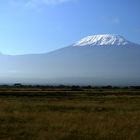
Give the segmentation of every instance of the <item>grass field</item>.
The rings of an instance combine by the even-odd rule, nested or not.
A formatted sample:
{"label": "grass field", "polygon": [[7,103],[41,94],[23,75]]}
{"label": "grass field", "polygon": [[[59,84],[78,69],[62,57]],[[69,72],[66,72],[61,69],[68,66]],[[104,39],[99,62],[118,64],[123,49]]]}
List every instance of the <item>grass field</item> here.
{"label": "grass field", "polygon": [[1,88],[0,91],[0,140],[140,140],[140,90],[132,89],[86,89],[74,90],[61,88],[57,89],[53,89],[49,88],[45,89],[37,88]]}

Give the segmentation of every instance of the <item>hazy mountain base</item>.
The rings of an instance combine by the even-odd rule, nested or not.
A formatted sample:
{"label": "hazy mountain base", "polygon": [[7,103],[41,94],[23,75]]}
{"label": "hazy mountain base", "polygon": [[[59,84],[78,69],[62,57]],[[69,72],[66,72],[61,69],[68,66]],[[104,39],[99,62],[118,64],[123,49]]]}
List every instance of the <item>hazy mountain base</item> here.
{"label": "hazy mountain base", "polygon": [[140,55],[140,48],[138,44],[138,46],[134,45],[134,46],[93,46],[95,47],[87,46],[80,47],[76,46],[71,46],[51,52],[46,54],[28,55],[20,55],[16,56],[0,55],[0,63],[1,67],[0,72],[0,83],[10,83],[8,82],[14,83],[19,82],[28,84],[36,82],[37,84],[41,84],[45,83],[50,84],[71,84],[82,85],[80,84],[89,85],[119,85],[117,86],[140,85],[140,65],[139,61]]}
{"label": "hazy mountain base", "polygon": [[[64,88],[58,89],[48,89],[34,88],[36,89],[29,88],[25,89],[17,88],[13,88],[9,89],[3,88],[0,93],[0,95],[10,93],[10,95],[0,96],[0,139],[3,140],[47,140],[111,140],[139,140],[140,138],[140,91],[135,89],[83,89],[78,91]],[[33,96],[22,96],[26,93],[28,95],[35,95]],[[137,96],[134,94],[136,92]],[[43,95],[45,96],[38,96]],[[105,95],[107,96],[100,96]]]}

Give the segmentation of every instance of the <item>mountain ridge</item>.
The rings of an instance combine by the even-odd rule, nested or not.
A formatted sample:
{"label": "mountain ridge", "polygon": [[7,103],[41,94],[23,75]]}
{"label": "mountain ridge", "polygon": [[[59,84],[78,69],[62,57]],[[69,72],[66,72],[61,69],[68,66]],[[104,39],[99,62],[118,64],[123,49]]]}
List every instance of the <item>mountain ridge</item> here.
{"label": "mountain ridge", "polygon": [[85,37],[73,44],[75,45],[72,46],[89,46],[87,45],[94,46],[125,46],[131,44],[131,45],[135,43],[133,43],[127,40],[122,36],[121,35],[109,34],[102,34],[100,35],[93,35]]}
{"label": "mountain ridge", "polygon": [[66,47],[47,53],[31,55],[17,55],[13,56],[9,55],[0,55],[0,63],[1,67],[0,72],[0,83],[30,83],[30,84],[34,83],[39,84],[39,83],[60,84],[95,85],[140,85],[140,62],[139,64],[140,56],[140,45],[131,44],[130,48],[128,43],[128,47],[126,47],[119,45],[116,47],[100,47],[96,45],[92,48],[89,44],[85,47],[78,47],[73,45]]}
{"label": "mountain ridge", "polygon": [[56,51],[58,51],[62,49],[66,49],[65,48],[73,46],[74,47],[90,46],[92,47],[93,45],[93,47],[97,46],[95,47],[100,46],[106,46],[110,47],[108,46],[124,47],[139,46],[140,48],[140,44],[139,44],[129,41],[122,36],[121,35],[113,34],[101,34],[97,35],[92,35],[85,37],[66,47],[60,48],[49,52],[39,53],[23,54],[12,55],[10,54],[5,54],[1,52],[0,51],[0,55],[18,56],[29,55],[42,55],[52,53]]}

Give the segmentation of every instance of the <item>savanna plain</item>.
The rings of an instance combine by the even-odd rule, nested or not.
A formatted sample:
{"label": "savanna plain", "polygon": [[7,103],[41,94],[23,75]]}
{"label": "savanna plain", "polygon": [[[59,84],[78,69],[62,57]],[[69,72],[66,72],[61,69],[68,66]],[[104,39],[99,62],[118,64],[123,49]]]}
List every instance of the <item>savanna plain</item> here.
{"label": "savanna plain", "polygon": [[0,87],[0,140],[140,140],[140,89],[131,87],[132,88],[114,88],[108,87],[104,88],[80,87],[66,87],[62,86],[58,87],[43,87],[39,86],[33,87],[21,87],[15,86],[7,87],[3,86],[5,87]]}

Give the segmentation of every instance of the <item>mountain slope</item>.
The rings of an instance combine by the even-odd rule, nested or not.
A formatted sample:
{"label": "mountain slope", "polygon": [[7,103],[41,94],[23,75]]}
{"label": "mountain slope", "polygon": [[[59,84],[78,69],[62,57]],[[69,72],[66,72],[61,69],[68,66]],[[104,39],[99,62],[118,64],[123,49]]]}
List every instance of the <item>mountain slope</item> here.
{"label": "mountain slope", "polygon": [[111,46],[109,45],[117,46],[121,46],[119,45],[124,46],[129,44],[133,44],[132,43],[128,41],[123,37],[119,35],[115,35],[105,34],[103,35],[95,35],[86,37],[75,43],[74,46],[84,46],[88,45],[95,46],[95,45],[102,46],[106,46],[104,45]]}
{"label": "mountain slope", "polygon": [[62,84],[85,84],[90,85],[88,84],[97,85],[140,85],[140,46],[136,44],[130,42],[126,40],[121,36],[109,35],[99,35],[97,36],[91,36],[83,39],[75,43],[71,46],[67,47],[48,53],[44,54],[32,55],[22,55],[16,56],[0,55],[0,65],[2,66],[0,70],[1,83],[4,82],[10,82],[39,83]]}

